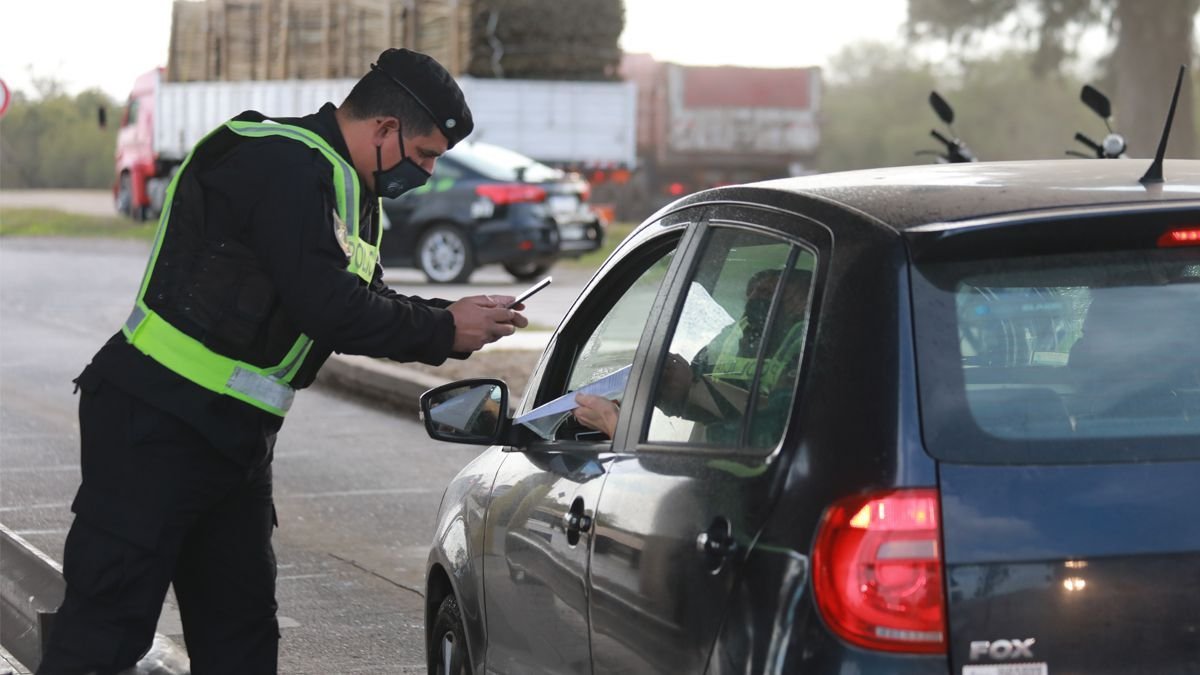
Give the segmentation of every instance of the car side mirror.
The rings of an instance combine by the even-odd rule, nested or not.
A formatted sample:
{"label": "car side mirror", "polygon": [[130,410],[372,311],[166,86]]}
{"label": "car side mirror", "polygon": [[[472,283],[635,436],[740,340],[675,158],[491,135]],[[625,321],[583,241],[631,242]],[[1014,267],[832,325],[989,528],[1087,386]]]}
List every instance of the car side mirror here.
{"label": "car side mirror", "polygon": [[511,425],[508,410],[508,387],[502,380],[478,378],[452,382],[424,392],[420,398],[421,415],[429,436],[435,440],[476,445],[491,445],[501,443]]}

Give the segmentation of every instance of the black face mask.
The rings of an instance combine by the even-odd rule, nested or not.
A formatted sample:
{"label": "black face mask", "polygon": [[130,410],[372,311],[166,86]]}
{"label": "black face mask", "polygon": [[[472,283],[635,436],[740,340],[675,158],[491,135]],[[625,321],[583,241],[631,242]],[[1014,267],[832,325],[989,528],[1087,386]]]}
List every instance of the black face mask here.
{"label": "black face mask", "polygon": [[374,174],[376,191],[379,196],[391,199],[397,198],[406,192],[424,185],[432,175],[406,155],[401,131],[397,131],[397,135],[402,157],[399,163],[387,170],[383,170],[381,160],[381,147],[377,145],[377,169]]}

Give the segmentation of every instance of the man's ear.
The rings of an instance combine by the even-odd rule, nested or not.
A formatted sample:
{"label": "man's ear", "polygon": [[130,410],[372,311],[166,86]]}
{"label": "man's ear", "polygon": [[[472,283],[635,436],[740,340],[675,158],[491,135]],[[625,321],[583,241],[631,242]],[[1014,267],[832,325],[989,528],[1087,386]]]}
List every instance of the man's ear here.
{"label": "man's ear", "polygon": [[376,124],[373,130],[372,137],[372,141],[373,145],[380,146],[393,134],[398,133],[399,129],[399,120],[394,117],[384,117],[376,119]]}

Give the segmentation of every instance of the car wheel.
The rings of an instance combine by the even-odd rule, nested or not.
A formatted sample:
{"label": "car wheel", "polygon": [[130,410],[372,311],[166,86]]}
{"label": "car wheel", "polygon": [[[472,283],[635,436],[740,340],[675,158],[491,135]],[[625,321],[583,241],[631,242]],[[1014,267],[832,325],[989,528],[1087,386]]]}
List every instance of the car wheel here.
{"label": "car wheel", "polygon": [[463,283],[467,281],[474,269],[473,254],[470,243],[459,228],[449,225],[443,224],[434,226],[422,235],[417,250],[418,266],[430,281],[436,283]]}
{"label": "car wheel", "polygon": [[551,265],[531,262],[525,263],[507,263],[503,265],[503,268],[518,281],[529,281],[540,277],[550,269]]}
{"label": "car wheel", "polygon": [[132,201],[133,201],[131,177],[129,173],[122,173],[119,179],[118,191],[114,201],[115,208],[118,213],[127,216],[132,216]]}
{"label": "car wheel", "polygon": [[455,597],[451,595],[443,600],[435,617],[430,646],[432,654],[430,661],[430,675],[468,675],[472,673],[461,612]]}

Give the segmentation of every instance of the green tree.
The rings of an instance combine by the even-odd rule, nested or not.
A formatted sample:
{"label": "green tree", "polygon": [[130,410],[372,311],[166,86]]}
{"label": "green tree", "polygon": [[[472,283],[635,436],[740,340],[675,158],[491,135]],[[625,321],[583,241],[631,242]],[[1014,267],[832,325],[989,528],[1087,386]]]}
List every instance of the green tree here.
{"label": "green tree", "polygon": [[919,39],[944,39],[963,47],[990,28],[1000,28],[1011,34],[1026,36],[1034,46],[1033,69],[1039,74],[1057,71],[1067,57],[1072,56],[1077,37],[1088,27],[1106,26],[1117,41],[1108,65],[1115,111],[1133,156],[1151,156],[1157,147],[1179,64],[1192,66],[1193,74],[1181,95],[1168,150],[1168,156],[1195,157],[1197,133],[1191,82],[1195,81],[1196,52],[1193,31],[1199,0],[909,0],[909,34]]}
{"label": "green tree", "polygon": [[74,96],[67,95],[59,81],[40,79],[34,83],[35,94],[32,98],[21,91],[15,92],[10,109],[0,123],[0,186],[7,188],[101,188],[110,186],[113,179],[113,155],[117,131],[112,124],[103,130],[98,126],[97,111],[101,106],[112,109],[115,103],[100,90],[88,90]]}

